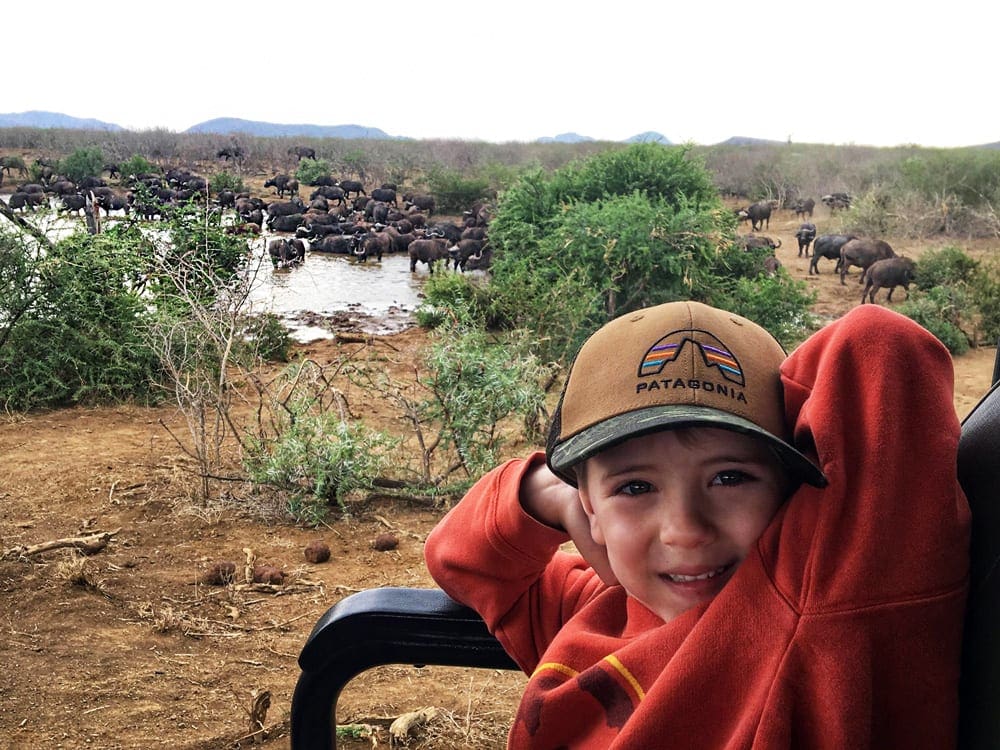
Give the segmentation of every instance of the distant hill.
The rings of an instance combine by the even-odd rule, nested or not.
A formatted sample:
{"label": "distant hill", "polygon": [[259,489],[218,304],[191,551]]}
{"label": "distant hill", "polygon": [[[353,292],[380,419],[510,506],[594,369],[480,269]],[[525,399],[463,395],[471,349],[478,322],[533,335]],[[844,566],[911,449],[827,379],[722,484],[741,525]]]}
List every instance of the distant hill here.
{"label": "distant hill", "polygon": [[660,133],[653,131],[647,131],[633,136],[625,140],[626,143],[658,143],[664,145],[672,145],[672,142]]}
{"label": "distant hill", "polygon": [[[593,137],[586,136],[573,132],[569,132],[553,136],[540,137],[535,141],[539,143],[568,143],[591,142],[595,141]],[[670,140],[658,132],[652,131],[646,131],[623,140],[626,143],[659,143],[665,145],[672,145]]]}
{"label": "distant hill", "polygon": [[784,143],[783,141],[756,138],[741,136],[734,136],[715,145],[734,145],[738,146],[747,145],[780,145]]}
{"label": "distant hill", "polygon": [[240,133],[260,137],[286,137],[295,136],[321,138],[329,137],[347,139],[400,139],[386,133],[380,129],[350,124],[333,126],[323,126],[308,124],[280,124],[246,120],[237,118],[217,118],[199,123],[187,129],[184,133],[212,133],[223,134]]}
{"label": "distant hill", "polygon": [[26,111],[28,112],[0,114],[0,127],[62,128],[113,131],[123,131],[122,127],[116,124],[108,123],[95,119],[76,118],[65,114],[42,111]]}
{"label": "distant hill", "polygon": [[[393,136],[378,128],[349,124],[330,126],[307,124],[281,124],[227,117],[206,120],[193,126],[182,132],[187,133],[244,134],[262,137],[300,137],[387,140],[413,140],[406,136]],[[0,128],[7,127],[60,128],[117,131],[125,130],[121,126],[95,119],[79,118],[63,114],[44,111],[29,111],[20,113],[0,114]],[[567,132],[552,136],[539,137],[537,143],[570,143],[591,142],[597,139],[574,132]],[[734,136],[716,145],[744,146],[749,145],[781,145],[783,141],[756,138],[744,136]],[[646,131],[621,141],[625,143],[644,143],[649,142],[672,145],[671,141],[657,131]],[[972,147],[986,149],[1000,149],[1000,141]]]}
{"label": "distant hill", "polygon": [[591,137],[581,135],[574,132],[569,132],[553,136],[547,136],[538,138],[535,142],[542,143],[574,143],[595,141],[595,139]]}

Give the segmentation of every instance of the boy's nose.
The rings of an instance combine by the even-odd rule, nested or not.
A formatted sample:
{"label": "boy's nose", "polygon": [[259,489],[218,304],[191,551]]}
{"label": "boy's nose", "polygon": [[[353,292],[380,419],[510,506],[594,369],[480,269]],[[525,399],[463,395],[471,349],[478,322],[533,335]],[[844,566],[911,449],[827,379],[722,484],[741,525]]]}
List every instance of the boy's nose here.
{"label": "boy's nose", "polygon": [[683,547],[697,547],[709,543],[714,537],[714,528],[708,518],[701,511],[697,500],[689,497],[680,497],[669,503],[661,524],[660,539],[663,545]]}

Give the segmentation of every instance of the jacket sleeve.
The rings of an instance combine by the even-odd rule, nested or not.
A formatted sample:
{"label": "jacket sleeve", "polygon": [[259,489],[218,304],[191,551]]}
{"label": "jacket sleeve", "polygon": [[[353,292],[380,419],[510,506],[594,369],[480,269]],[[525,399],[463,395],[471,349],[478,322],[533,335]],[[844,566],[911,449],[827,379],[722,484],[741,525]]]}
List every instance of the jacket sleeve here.
{"label": "jacket sleeve", "polygon": [[425,546],[425,560],[433,578],[452,598],[476,610],[521,668],[530,673],[538,663],[539,657],[566,620],[583,604],[604,587],[599,578],[580,555],[560,552],[558,548],[570,538],[563,532],[540,523],[521,509],[519,494],[521,479],[531,464],[545,460],[540,451],[525,459],[516,459],[503,464],[481,478],[432,531]]}
{"label": "jacket sleeve", "polygon": [[815,611],[873,605],[941,594],[964,585],[968,564],[969,509],[957,479],[956,457],[960,428],[954,407],[952,358],[939,341],[914,321],[877,305],[861,305],[817,333],[791,354],[782,368],[787,413],[797,446],[817,456],[830,485],[824,489],[801,487],[786,507],[779,539],[769,539],[781,547],[766,557],[779,560],[774,575],[778,586],[796,607]]}

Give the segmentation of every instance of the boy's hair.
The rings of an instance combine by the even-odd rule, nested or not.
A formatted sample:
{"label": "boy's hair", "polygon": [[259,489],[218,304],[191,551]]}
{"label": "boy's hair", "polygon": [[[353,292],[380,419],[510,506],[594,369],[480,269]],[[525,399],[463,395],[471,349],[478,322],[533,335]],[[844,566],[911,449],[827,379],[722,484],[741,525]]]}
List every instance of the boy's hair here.
{"label": "boy's hair", "polygon": [[550,429],[545,453],[550,470],[575,487],[578,483],[572,467],[606,448],[638,436],[663,429],[702,426],[728,429],[764,439],[793,478],[821,488],[828,482],[820,469],[792,445],[784,414],[784,404],[779,369],[787,354],[769,332],[746,318],[696,302],[672,302],[625,314],[600,328],[583,344],[572,365]]}

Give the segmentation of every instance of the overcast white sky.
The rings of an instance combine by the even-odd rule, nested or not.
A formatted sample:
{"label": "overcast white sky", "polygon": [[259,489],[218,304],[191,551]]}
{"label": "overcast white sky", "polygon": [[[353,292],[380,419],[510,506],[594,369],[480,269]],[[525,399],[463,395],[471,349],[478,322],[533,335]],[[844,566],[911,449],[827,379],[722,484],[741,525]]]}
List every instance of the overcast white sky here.
{"label": "overcast white sky", "polygon": [[612,1],[507,0],[497,3],[454,0],[366,0],[362,2],[283,0],[228,2],[182,0],[86,2],[3,3],[5,75],[0,91],[0,114],[39,110],[97,119],[140,130],[160,127],[179,132],[208,119],[226,116],[277,123],[358,124],[404,137],[523,142],[567,132],[613,141],[655,130],[674,142],[716,143],[734,135],[810,143],[962,147],[1000,141],[1000,99],[995,88],[1000,43],[1000,3],[978,0],[920,3],[873,0]]}

